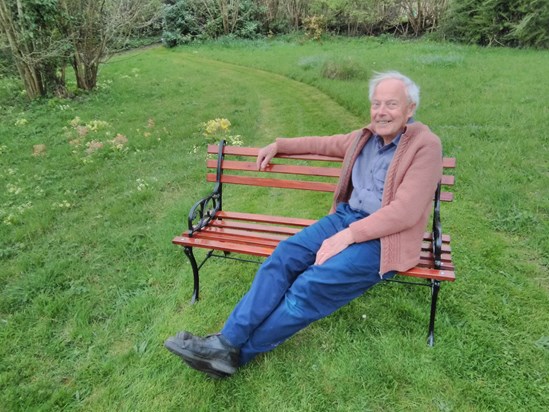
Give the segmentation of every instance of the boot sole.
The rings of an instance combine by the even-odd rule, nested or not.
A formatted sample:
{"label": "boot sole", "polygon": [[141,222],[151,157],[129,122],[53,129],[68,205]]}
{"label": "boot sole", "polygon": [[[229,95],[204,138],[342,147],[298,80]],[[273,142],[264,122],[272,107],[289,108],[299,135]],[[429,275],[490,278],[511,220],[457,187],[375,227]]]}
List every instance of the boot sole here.
{"label": "boot sole", "polygon": [[232,375],[235,371],[227,371],[227,366],[215,360],[207,359],[203,358],[191,351],[182,347],[174,340],[170,339],[166,340],[164,344],[167,350],[179,357],[189,366],[194,369],[204,373],[213,378],[218,379],[226,378]]}

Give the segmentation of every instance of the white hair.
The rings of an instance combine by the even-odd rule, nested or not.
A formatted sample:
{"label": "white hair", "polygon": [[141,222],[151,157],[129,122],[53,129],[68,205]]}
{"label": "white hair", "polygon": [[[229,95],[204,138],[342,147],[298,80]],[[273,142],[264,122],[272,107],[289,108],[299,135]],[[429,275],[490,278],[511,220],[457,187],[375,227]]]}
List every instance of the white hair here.
{"label": "white hair", "polygon": [[390,79],[396,79],[401,81],[404,83],[407,96],[410,103],[414,103],[416,111],[419,106],[420,97],[419,96],[419,86],[408,77],[396,71],[389,71],[385,72],[376,72],[374,76],[370,79],[369,84],[369,99],[371,103],[376,88],[382,81]]}

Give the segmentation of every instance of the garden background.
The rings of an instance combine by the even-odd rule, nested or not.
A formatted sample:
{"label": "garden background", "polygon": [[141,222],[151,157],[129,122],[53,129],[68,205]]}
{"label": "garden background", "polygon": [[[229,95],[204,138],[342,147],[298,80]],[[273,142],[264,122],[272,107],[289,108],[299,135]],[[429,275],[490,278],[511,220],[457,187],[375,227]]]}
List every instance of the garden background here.
{"label": "garden background", "polygon": [[[0,267],[0,410],[114,410],[393,411],[544,411],[549,404],[548,179],[548,51],[494,49],[382,37],[316,41],[272,39],[242,41],[233,39],[196,43],[170,49],[156,47],[120,54],[102,66],[96,91],[67,98],[51,98],[28,102],[16,93],[22,87],[16,80],[2,79],[0,94]],[[258,358],[229,380],[214,381],[190,369],[163,348],[163,340],[182,328],[201,333],[215,332],[252,281],[255,265],[214,260],[203,269],[201,301],[190,306],[191,270],[181,251],[169,241],[184,229],[189,206],[211,188],[204,180],[205,141],[230,134],[248,145],[263,146],[278,136],[334,133],[356,129],[368,121],[367,80],[375,70],[398,69],[416,80],[422,88],[422,103],[416,116],[441,137],[445,155],[457,157],[455,202],[443,207],[443,229],[452,235],[457,281],[441,288],[434,349],[425,345],[429,296],[424,289],[384,284],[331,316],[307,328],[274,351]],[[329,201],[292,201],[289,195],[255,197],[237,189],[230,199],[237,207],[319,217],[327,211]],[[204,136],[206,122],[215,119],[228,119],[232,125],[217,136]]]}

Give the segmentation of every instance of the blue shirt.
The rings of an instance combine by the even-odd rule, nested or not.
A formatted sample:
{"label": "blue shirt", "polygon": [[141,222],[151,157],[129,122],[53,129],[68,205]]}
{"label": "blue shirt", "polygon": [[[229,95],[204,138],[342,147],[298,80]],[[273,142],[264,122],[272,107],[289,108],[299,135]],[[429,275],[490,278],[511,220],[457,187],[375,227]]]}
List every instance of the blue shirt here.
{"label": "blue shirt", "polygon": [[396,151],[401,135],[398,135],[389,145],[384,145],[383,139],[377,135],[373,135],[367,142],[358,157],[353,167],[352,174],[352,178],[353,190],[349,202],[350,207],[356,210],[361,210],[371,215],[381,207],[384,185],[387,171]]}

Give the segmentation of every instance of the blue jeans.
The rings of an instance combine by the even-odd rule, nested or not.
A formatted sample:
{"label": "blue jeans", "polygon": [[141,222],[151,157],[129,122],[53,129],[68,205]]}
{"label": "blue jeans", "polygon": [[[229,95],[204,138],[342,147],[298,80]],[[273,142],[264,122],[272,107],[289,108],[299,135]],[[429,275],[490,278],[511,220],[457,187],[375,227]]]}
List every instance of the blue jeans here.
{"label": "blue jeans", "polygon": [[273,349],[290,337],[313,322],[327,316],[357,297],[380,281],[380,243],[378,239],[351,245],[344,250],[321,265],[314,265],[316,254],[324,240],[346,228],[352,223],[367,216],[365,213],[351,209],[347,203],[339,203],[335,213],[325,217],[279,244],[273,253],[260,267],[248,292],[237,305],[227,320],[221,333],[232,345],[241,349],[240,358],[242,366],[259,354]]}

